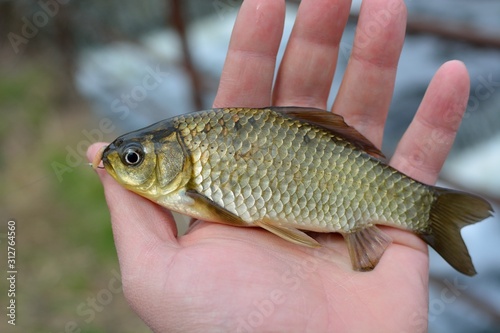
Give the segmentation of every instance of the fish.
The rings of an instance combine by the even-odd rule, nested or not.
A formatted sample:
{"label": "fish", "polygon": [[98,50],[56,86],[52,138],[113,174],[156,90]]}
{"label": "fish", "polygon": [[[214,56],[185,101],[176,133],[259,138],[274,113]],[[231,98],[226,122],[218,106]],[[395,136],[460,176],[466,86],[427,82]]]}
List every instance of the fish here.
{"label": "fish", "polygon": [[120,136],[97,154],[93,164],[95,168],[102,160],[104,168],[122,186],[166,208],[197,219],[241,227],[260,227],[292,243],[314,248],[322,245],[306,232],[325,233],[340,233],[345,240],[353,269],[357,271],[369,271],[375,268],[392,239],[376,225],[383,225],[411,231],[433,248],[456,270],[466,275],[475,275],[476,271],[460,232],[461,228],[491,217],[494,209],[486,200],[473,194],[424,184],[400,172],[387,164],[381,151],[339,115],[320,109],[297,107],[235,108],[217,108],[189,113],[160,121],[147,127]]}

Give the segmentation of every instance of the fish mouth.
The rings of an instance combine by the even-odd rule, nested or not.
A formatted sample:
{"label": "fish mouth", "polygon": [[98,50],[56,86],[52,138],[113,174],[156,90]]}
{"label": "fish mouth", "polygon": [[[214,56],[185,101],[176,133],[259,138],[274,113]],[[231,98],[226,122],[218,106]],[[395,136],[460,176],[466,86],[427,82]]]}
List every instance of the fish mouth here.
{"label": "fish mouth", "polygon": [[102,153],[101,160],[107,172],[113,176],[113,178],[116,178],[116,173],[113,166],[108,157],[108,155],[114,152],[116,152],[116,147],[114,143],[111,143],[103,149],[102,148]]}
{"label": "fish mouth", "polygon": [[90,162],[91,167],[95,170],[99,168],[101,169],[104,168],[100,166],[101,160],[102,162],[103,153],[105,149],[105,146],[102,146],[96,153],[91,163]]}

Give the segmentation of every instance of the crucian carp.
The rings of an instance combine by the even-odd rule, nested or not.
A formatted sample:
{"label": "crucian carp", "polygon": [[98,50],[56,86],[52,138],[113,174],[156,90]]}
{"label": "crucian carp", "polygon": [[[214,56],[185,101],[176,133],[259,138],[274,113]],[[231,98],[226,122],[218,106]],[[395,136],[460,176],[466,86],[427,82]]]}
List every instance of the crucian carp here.
{"label": "crucian carp", "polygon": [[270,107],[261,109],[249,108],[221,108],[191,113],[164,120],[142,129],[121,136],[96,155],[94,167],[102,161],[107,172],[126,188],[167,208],[203,220],[243,227],[260,227],[290,242],[311,247],[319,247],[319,243],[304,231],[340,233],[346,241],[353,268],[359,271],[373,270],[392,239],[375,225],[385,225],[412,231],[432,247],[454,268],[466,275],[472,275],[476,273],[467,249],[460,233],[461,228],[491,216],[493,209],[487,201],[475,195],[428,185],[418,182],[384,163],[382,153],[368,140],[352,127],[346,124],[341,116],[323,110],[294,107]]}

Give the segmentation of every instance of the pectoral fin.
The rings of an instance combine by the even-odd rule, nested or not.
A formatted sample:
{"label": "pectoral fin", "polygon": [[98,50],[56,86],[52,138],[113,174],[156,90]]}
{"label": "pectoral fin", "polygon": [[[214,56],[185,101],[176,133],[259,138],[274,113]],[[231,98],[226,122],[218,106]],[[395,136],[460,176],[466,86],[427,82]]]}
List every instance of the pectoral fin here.
{"label": "pectoral fin", "polygon": [[305,233],[297,229],[283,226],[268,220],[261,221],[255,222],[256,225],[261,227],[274,234],[284,239],[293,243],[306,246],[315,248],[322,246],[316,240],[309,236]]}
{"label": "pectoral fin", "polygon": [[374,225],[365,228],[354,231],[354,232],[342,234],[346,241],[353,269],[357,271],[368,271],[373,270],[378,263],[385,250],[392,241],[393,240]]}
{"label": "pectoral fin", "polygon": [[250,226],[239,217],[219,205],[209,198],[193,190],[189,190],[185,193],[194,200],[194,203],[191,205],[193,210],[203,219],[212,222],[217,222],[237,226]]}

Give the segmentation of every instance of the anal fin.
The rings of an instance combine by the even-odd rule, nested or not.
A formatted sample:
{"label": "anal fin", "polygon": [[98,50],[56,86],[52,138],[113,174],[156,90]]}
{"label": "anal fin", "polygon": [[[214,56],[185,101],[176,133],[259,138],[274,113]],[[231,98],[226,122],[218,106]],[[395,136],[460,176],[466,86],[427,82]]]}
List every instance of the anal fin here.
{"label": "anal fin", "polygon": [[264,220],[255,222],[256,225],[284,239],[293,243],[309,247],[316,248],[322,246],[315,239],[309,236],[305,233],[295,228],[287,227],[278,224],[268,220]]}
{"label": "anal fin", "polygon": [[373,270],[378,263],[385,250],[392,241],[392,238],[373,225],[368,227],[357,230],[353,232],[342,234],[346,241],[353,269],[357,271],[368,271]]}

